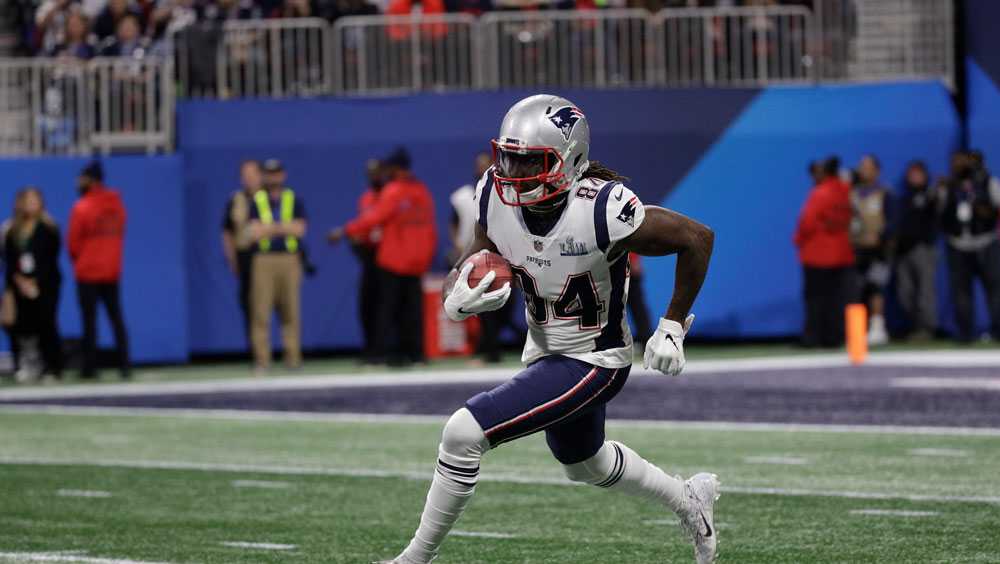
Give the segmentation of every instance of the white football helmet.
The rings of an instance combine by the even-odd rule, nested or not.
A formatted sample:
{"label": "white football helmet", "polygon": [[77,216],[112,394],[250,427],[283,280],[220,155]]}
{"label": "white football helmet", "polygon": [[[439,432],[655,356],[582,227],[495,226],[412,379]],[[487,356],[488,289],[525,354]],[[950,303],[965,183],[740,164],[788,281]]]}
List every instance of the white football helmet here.
{"label": "white football helmet", "polygon": [[533,206],[556,197],[572,188],[589,166],[590,131],[587,119],[580,109],[568,100],[554,95],[539,94],[521,100],[508,111],[502,122],[499,137],[492,141],[494,161],[494,183],[502,203],[513,206]]}

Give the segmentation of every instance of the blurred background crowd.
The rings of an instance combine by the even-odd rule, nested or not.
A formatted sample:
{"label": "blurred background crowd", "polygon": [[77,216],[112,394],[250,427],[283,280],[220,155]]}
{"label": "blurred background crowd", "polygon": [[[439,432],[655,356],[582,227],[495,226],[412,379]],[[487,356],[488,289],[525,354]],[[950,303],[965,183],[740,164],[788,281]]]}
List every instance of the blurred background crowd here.
{"label": "blurred background crowd", "polygon": [[466,13],[476,15],[491,11],[542,10],[596,10],[614,8],[641,8],[654,12],[664,8],[797,5],[810,6],[812,0],[421,0],[251,0],[8,0],[1,10],[10,26],[8,33],[15,54],[88,59],[97,56],[120,56],[137,57],[166,54],[166,37],[190,27],[211,28],[229,20],[300,18],[315,17],[332,22],[344,16],[387,14],[391,15],[412,14]]}

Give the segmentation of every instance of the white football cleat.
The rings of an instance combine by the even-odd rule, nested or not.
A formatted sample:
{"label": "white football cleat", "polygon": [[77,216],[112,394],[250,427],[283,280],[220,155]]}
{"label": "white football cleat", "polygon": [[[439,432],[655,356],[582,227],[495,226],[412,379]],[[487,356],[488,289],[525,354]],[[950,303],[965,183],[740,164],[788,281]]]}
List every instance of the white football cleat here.
{"label": "white football cleat", "polygon": [[716,474],[704,473],[699,473],[689,478],[685,483],[685,488],[688,504],[688,514],[681,519],[681,525],[694,544],[696,564],[711,564],[715,562],[717,545],[717,532],[714,522],[714,503],[719,498],[720,483]]}

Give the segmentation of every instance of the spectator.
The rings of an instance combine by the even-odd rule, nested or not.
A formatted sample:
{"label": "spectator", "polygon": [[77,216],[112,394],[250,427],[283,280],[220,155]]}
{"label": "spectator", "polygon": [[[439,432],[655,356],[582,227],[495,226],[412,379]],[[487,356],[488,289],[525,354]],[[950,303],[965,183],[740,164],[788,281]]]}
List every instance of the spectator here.
{"label": "spectator", "polygon": [[957,330],[957,340],[970,343],[975,337],[975,321],[973,311],[973,280],[979,278],[987,295],[993,338],[1000,338],[1000,242],[997,238],[998,213],[1000,209],[1000,182],[987,171],[980,155],[960,153],[953,154],[951,176],[940,189],[938,199],[941,227],[947,237],[949,276]]}
{"label": "spectator", "polygon": [[[423,360],[423,306],[421,276],[429,270],[436,246],[436,235],[434,219],[434,204],[427,187],[414,176],[410,169],[410,158],[405,149],[400,148],[382,162],[386,168],[387,181],[373,209],[330,234],[334,242],[345,234],[355,240],[363,238],[376,228],[381,228],[382,238],[376,254],[376,264],[381,268],[379,285],[380,299],[377,321],[377,354],[395,363],[406,364]],[[396,345],[389,349],[394,340]]]}
{"label": "spectator", "polygon": [[855,259],[849,233],[852,217],[849,186],[839,178],[840,159],[832,157],[824,163],[824,177],[822,182],[813,188],[802,210],[794,238],[803,267],[806,310],[803,344],[809,347],[835,347],[844,343],[844,312],[853,292]]}
{"label": "spectator", "polygon": [[42,53],[51,53],[61,44],[65,42],[64,34],[66,29],[66,22],[73,7],[78,5],[77,0],[43,0],[35,13],[35,21],[36,51]]}
{"label": "spectator", "polygon": [[476,184],[492,165],[492,157],[485,153],[481,153],[475,157],[472,182],[465,184],[457,189],[451,194],[450,199],[452,214],[449,226],[449,233],[451,237],[452,248],[447,257],[449,264],[454,264],[462,254],[473,238],[477,211],[474,199],[475,197]]}
{"label": "spectator", "polygon": [[282,18],[303,18],[314,17],[314,6],[312,0],[284,0],[272,16]]}
{"label": "spectator", "polygon": [[854,216],[851,227],[851,238],[855,253],[856,263],[862,286],[862,300],[868,307],[869,316],[868,343],[874,346],[887,344],[889,340],[884,318],[885,290],[889,280],[890,272],[888,265],[890,215],[892,202],[890,189],[880,182],[880,165],[875,155],[867,155],[862,158],[857,171],[857,182],[851,192],[851,200]]}
{"label": "spectator", "polygon": [[21,382],[32,380],[43,374],[59,377],[62,371],[62,346],[57,323],[57,314],[61,283],[61,275],[59,269],[60,236],[58,228],[50,216],[46,213],[41,193],[37,188],[29,187],[17,193],[14,214],[10,228],[5,235],[4,247],[6,271],[5,281],[13,299],[11,335],[18,343],[16,379]]}
{"label": "spectator", "polygon": [[120,23],[126,15],[134,15],[137,19],[137,24],[141,23],[138,20],[141,14],[132,4],[130,0],[108,0],[107,4],[94,21],[93,30],[100,42],[104,42],[115,36],[119,33]]}
{"label": "spectator", "polygon": [[375,15],[379,14],[378,8],[365,0],[320,0],[318,10],[318,15],[332,22],[344,16],[365,15]]}
{"label": "spectator", "polygon": [[63,41],[50,52],[50,56],[68,59],[88,60],[94,57],[95,49],[89,37],[89,23],[81,10],[73,9],[67,14]]}
{"label": "spectator", "polygon": [[[0,324],[8,338],[13,364],[15,371],[18,363],[19,347],[13,328],[16,318],[16,306],[13,286],[5,284],[3,290],[0,294]],[[13,217],[0,223],[0,260],[6,271],[6,265],[5,259],[6,255],[4,246],[13,221]],[[19,202],[15,199],[14,216],[18,213]]]}
{"label": "spectator", "polygon": [[[381,229],[374,229],[363,236],[351,241],[351,248],[361,264],[362,269],[358,296],[359,308],[358,312],[363,331],[362,363],[367,364],[376,364],[382,361],[376,353],[377,331],[376,323],[379,302],[378,283],[380,278],[379,269],[375,260],[377,250],[381,237]],[[375,209],[379,195],[385,183],[382,164],[376,159],[370,159],[366,166],[368,187],[362,194],[358,202],[358,215],[363,216]],[[336,228],[327,236],[331,243],[336,243],[342,235]]]}
{"label": "spectator", "polygon": [[128,339],[120,302],[120,285],[123,246],[126,222],[126,211],[118,193],[103,184],[103,169],[99,161],[93,161],[82,170],[78,178],[78,184],[81,196],[72,209],[69,225],[68,244],[69,254],[74,266],[83,325],[81,377],[87,379],[97,377],[97,304],[102,301],[113,328],[117,352],[117,362],[122,378],[128,378],[130,374]]}
{"label": "spectator", "polygon": [[149,23],[146,32],[151,41],[151,51],[158,56],[167,56],[171,55],[165,40],[169,37],[193,25],[197,20],[197,13],[194,7],[194,0],[157,0],[151,14]]}
{"label": "spectator", "polygon": [[264,162],[264,188],[256,192],[250,212],[252,238],[257,246],[251,269],[251,325],[256,375],[262,375],[271,365],[270,323],[273,311],[278,309],[284,348],[283,359],[289,369],[298,369],[302,362],[301,343],[300,298],[303,269],[299,244],[306,232],[306,216],[303,201],[285,184],[286,176],[282,163],[275,158]]}
{"label": "spectator", "polygon": [[246,160],[241,163],[240,170],[241,188],[232,194],[226,208],[222,224],[222,237],[224,254],[230,270],[238,279],[239,304],[243,315],[245,337],[250,341],[250,304],[251,270],[253,255],[253,242],[249,226],[251,210],[255,205],[254,196],[262,187],[260,164],[254,160]]}
{"label": "spectator", "polygon": [[896,267],[897,291],[901,305],[911,323],[911,340],[926,341],[932,339],[937,327],[937,296],[935,286],[935,276],[937,264],[936,242],[937,238],[935,192],[931,189],[926,165],[921,161],[914,161],[907,167],[899,212],[899,224],[896,242]]}
{"label": "spectator", "polygon": [[114,40],[106,41],[101,51],[101,56],[114,57],[142,57],[147,49],[146,39],[140,35],[141,31],[139,19],[135,14],[127,13],[119,20],[116,34]]}
{"label": "spectator", "polygon": [[816,186],[822,182],[824,178],[824,164],[821,160],[810,161],[808,168],[808,172],[812,182],[812,186]]}

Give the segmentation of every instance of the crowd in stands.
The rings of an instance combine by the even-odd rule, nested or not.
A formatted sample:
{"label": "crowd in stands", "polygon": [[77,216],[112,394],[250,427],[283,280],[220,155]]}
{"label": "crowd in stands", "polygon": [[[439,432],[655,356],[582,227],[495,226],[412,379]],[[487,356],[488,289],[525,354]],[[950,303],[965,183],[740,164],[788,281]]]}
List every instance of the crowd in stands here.
{"label": "crowd in stands", "polygon": [[242,0],[9,0],[17,28],[19,54],[86,60],[96,56],[117,56],[140,57],[165,53],[166,41],[171,33],[196,25],[215,26],[229,20],[315,17],[333,21],[341,17],[358,15],[462,12],[476,15],[496,10],[643,8],[653,12],[666,8],[714,6],[811,5],[810,0],[419,0]]}
{"label": "crowd in stands", "polygon": [[987,169],[983,154],[977,151],[960,151],[953,154],[949,173],[934,181],[925,163],[915,160],[907,166],[898,191],[882,178],[880,162],[875,155],[865,155],[854,169],[842,168],[837,156],[809,164],[814,186],[801,212],[794,239],[803,268],[806,312],[803,345],[835,347],[844,343],[844,309],[848,303],[864,303],[869,314],[868,339],[870,345],[884,345],[890,340],[890,325],[886,321],[887,302],[894,297],[902,314],[905,335],[916,341],[926,341],[941,333],[945,320],[939,314],[936,281],[940,258],[944,256],[955,328],[951,335],[960,342],[971,342],[979,338],[974,312],[974,284],[978,281],[983,287],[991,323],[989,337],[1000,341],[1000,180]]}

